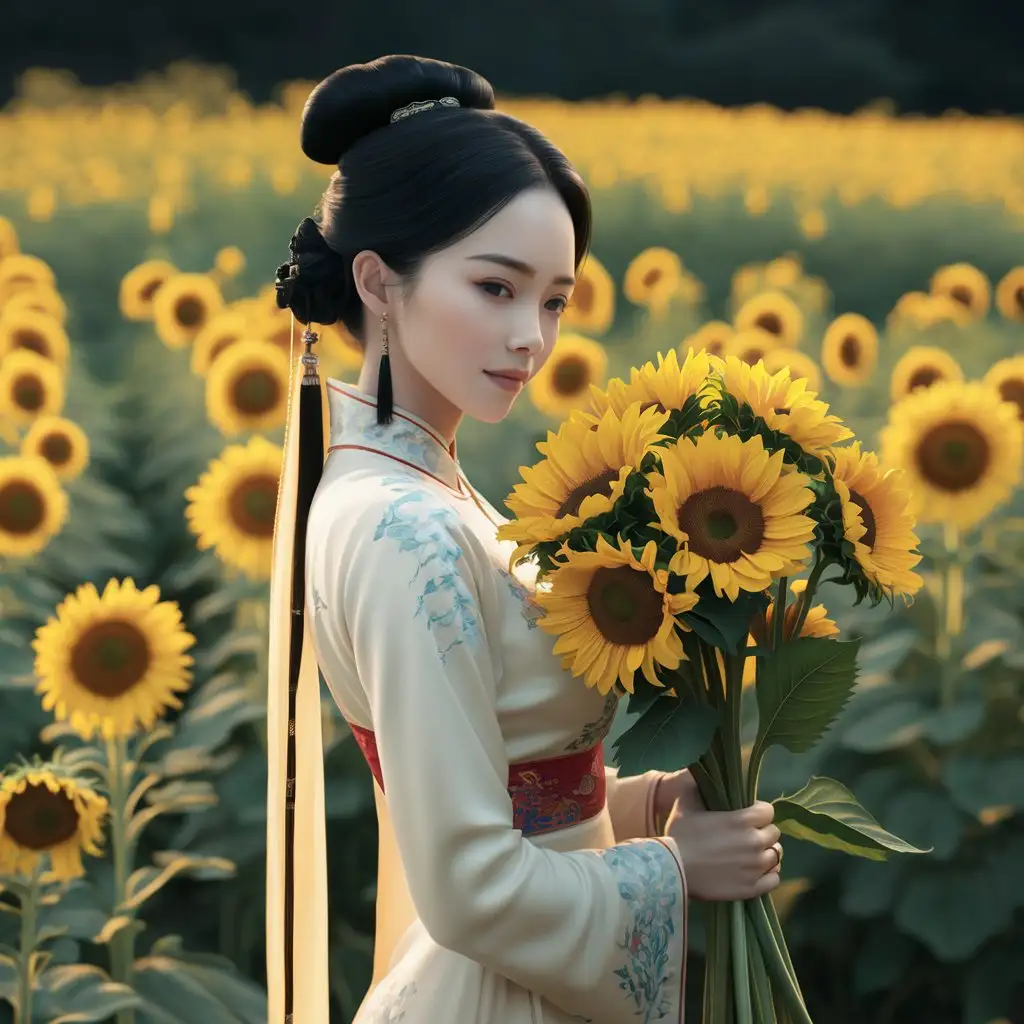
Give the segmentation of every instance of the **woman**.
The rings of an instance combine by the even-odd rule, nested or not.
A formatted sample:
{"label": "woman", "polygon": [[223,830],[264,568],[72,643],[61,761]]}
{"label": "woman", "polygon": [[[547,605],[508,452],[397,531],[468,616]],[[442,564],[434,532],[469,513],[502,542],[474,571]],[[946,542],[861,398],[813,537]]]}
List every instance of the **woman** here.
{"label": "woman", "polygon": [[[602,746],[618,697],[603,698],[561,667],[550,637],[537,628],[530,571],[507,569],[513,544],[494,537],[505,518],[472,488],[458,462],[455,434],[463,415],[494,423],[506,416],[524,384],[549,358],[591,235],[590,202],[584,184],[562,154],[535,129],[495,110],[491,86],[471,70],[422,58],[393,56],[336,71],[313,91],[302,117],[302,147],[313,161],[340,165],[322,200],[320,224],[306,219],[292,240],[292,261],[279,270],[279,303],[305,324],[342,322],[365,349],[358,386],[317,379],[315,357],[306,355],[305,387],[295,377],[278,511],[272,597],[268,816],[268,983],[272,1024],[326,1024],[329,1019],[322,765],[317,665],[373,770],[380,836],[374,980],[355,1020],[360,1024],[511,1024],[683,1020],[687,897],[743,900],[778,885],[779,835],[768,803],[728,814],[705,812],[688,772],[621,779],[604,765]],[[322,395],[329,408],[329,443],[324,464]]]}

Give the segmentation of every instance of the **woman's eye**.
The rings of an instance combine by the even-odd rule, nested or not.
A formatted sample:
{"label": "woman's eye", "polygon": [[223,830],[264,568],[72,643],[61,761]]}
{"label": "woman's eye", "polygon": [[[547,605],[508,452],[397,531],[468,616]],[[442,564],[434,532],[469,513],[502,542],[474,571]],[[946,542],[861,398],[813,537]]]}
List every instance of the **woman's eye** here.
{"label": "woman's eye", "polygon": [[549,309],[552,302],[559,304],[552,310],[560,314],[564,313],[568,305],[568,300],[562,297],[559,297],[549,300]]}
{"label": "woman's eye", "polygon": [[488,294],[499,296],[502,289],[506,291],[511,292],[507,285],[499,282],[495,282],[481,282],[480,287],[486,290],[489,289],[497,289],[497,291],[489,291]]}

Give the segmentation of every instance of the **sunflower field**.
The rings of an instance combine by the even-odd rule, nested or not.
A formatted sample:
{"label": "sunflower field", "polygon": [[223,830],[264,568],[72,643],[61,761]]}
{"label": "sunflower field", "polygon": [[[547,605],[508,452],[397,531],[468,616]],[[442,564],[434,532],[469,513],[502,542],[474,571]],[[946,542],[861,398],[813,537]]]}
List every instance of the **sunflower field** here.
{"label": "sunflower field", "polygon": [[[304,160],[297,125],[312,82],[283,85],[278,103],[256,108],[216,71],[178,64],[129,87],[89,90],[63,74],[32,72],[0,119],[0,912],[0,1021],[255,1024],[265,1021],[263,898],[267,582],[293,338],[270,283],[296,224],[315,207],[330,171]],[[865,446],[847,475],[848,497],[862,511],[855,556],[868,574],[910,570],[890,544],[907,529],[879,481],[892,471],[909,494],[921,555],[913,599],[875,605],[824,585],[807,630],[859,640],[856,688],[836,722],[808,753],[769,752],[761,772],[761,798],[785,796],[816,774],[840,778],[879,821],[928,856],[860,860],[789,837],[782,886],[772,897],[816,1024],[1001,1024],[1024,1020],[1024,385],[1024,124],[1008,119],[896,118],[881,106],[850,117],[650,99],[636,102],[505,101],[499,105],[549,133],[585,175],[595,198],[595,239],[554,354],[501,425],[462,424],[459,457],[478,488],[500,508],[542,439],[611,380],[668,353],[704,352],[805,381]],[[370,978],[377,833],[370,776],[325,690],[323,705],[331,895],[332,1020],[350,1021]],[[319,349],[326,375],[355,382],[362,356],[338,324],[323,330]],[[658,374],[642,372],[631,381],[660,402]],[[788,409],[763,409],[763,418],[784,434]],[[701,1019],[701,984],[690,981],[689,1016]],[[700,905],[695,905],[694,969],[703,953]],[[624,706],[608,740],[630,725]],[[758,724],[744,721],[748,755]]]}

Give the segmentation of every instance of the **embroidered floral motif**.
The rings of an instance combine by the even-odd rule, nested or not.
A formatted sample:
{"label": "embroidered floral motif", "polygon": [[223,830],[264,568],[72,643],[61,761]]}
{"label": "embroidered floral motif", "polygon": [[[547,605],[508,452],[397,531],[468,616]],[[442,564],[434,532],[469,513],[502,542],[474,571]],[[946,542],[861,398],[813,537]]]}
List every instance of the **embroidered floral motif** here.
{"label": "embroidered floral motif", "polygon": [[675,932],[677,915],[682,920],[675,880],[678,876],[675,862],[666,866],[666,861],[673,860],[671,852],[658,841],[637,841],[614,846],[599,853],[615,874],[620,895],[630,906],[632,917],[618,946],[626,952],[627,962],[613,972],[621,979],[619,986],[635,1004],[637,1016],[645,1023],[666,1018],[673,1006],[673,995],[668,992],[669,950]]}
{"label": "embroidered floral motif", "polygon": [[417,987],[415,981],[411,981],[405,984],[396,992],[397,980],[385,981],[379,987],[372,998],[374,1002],[384,1002],[381,1006],[374,1008],[368,1024],[397,1024],[405,1018],[409,1000],[417,993]]}
{"label": "embroidered floral motif", "polygon": [[536,603],[529,591],[515,576],[503,568],[498,568],[498,572],[505,580],[514,597],[520,602],[520,612],[530,630],[537,628],[537,621],[544,613],[540,605]]}
{"label": "embroidered floral motif", "polygon": [[589,748],[604,739],[610,730],[618,707],[619,695],[613,690],[607,694],[604,706],[600,717],[586,724],[580,736],[565,747],[566,752]]}
{"label": "embroidered floral motif", "polygon": [[428,496],[422,491],[410,490],[390,502],[372,537],[375,542],[385,537],[398,543],[400,552],[412,553],[418,567],[409,582],[411,587],[419,581],[422,588],[414,618],[424,615],[428,627],[434,635],[439,657],[443,665],[450,649],[463,643],[465,637],[475,641],[480,635],[475,603],[457,565],[463,551],[454,539],[452,529],[460,521],[451,507],[423,499]]}
{"label": "embroidered floral motif", "polygon": [[532,768],[537,762],[510,766],[508,790],[513,802],[513,827],[521,830],[524,835],[534,835],[566,827],[592,817],[604,807],[606,799],[606,777],[604,763],[603,746],[599,745],[592,750],[570,757],[554,759],[544,764],[542,771]]}

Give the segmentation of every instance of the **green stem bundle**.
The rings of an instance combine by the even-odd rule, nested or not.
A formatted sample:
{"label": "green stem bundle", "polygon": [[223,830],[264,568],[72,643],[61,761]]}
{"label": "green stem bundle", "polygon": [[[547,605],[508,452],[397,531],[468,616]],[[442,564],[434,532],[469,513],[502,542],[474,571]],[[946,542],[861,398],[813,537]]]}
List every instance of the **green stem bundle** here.
{"label": "green stem bundle", "polygon": [[[107,739],[107,781],[110,794],[111,814],[111,844],[114,862],[113,897],[114,914],[127,898],[127,885],[132,869],[132,853],[128,832],[127,805],[130,781],[130,767],[127,760],[125,739]],[[134,930],[130,922],[120,928],[110,939],[110,977],[116,981],[130,986],[134,961]],[[134,1013],[130,1008],[117,1012],[116,1024],[134,1024]]]}
{"label": "green stem bundle", "polygon": [[35,866],[22,895],[20,910],[20,955],[18,963],[18,1001],[15,1011],[15,1024],[31,1024],[33,1008],[34,971],[35,949],[37,942],[37,926],[40,891],[41,861],[37,859]]}

